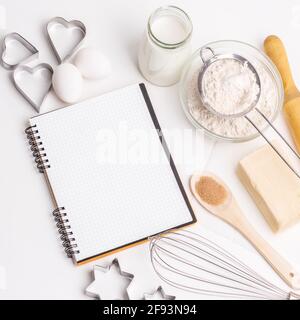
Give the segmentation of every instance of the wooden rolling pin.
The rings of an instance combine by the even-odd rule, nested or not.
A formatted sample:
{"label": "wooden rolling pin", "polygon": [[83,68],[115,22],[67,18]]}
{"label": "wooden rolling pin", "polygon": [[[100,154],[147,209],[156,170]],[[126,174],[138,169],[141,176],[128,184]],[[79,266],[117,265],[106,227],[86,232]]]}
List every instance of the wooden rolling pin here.
{"label": "wooden rolling pin", "polygon": [[284,113],[289,127],[298,151],[300,154],[300,93],[295,84],[292,75],[287,56],[286,51],[282,42],[277,36],[271,35],[265,39],[264,46],[266,54],[267,54],[277,67],[281,75],[283,83],[285,96],[284,107]]}

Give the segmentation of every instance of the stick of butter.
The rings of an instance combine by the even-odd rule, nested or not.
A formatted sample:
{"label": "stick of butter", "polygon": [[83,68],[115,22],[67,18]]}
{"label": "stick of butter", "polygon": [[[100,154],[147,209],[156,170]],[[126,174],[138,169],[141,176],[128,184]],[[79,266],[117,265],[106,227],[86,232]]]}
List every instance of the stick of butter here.
{"label": "stick of butter", "polygon": [[288,167],[268,144],[242,159],[238,164],[237,173],[241,181],[253,199],[273,231],[277,232],[291,225],[300,220],[300,180]]}

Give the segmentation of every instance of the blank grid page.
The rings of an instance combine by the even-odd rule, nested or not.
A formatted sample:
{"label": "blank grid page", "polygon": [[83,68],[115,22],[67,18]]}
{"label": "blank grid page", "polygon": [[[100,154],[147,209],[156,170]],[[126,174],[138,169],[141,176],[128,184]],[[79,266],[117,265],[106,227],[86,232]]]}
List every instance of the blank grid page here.
{"label": "blank grid page", "polygon": [[[75,257],[78,262],[83,260],[172,228],[191,222],[192,216],[184,199],[169,163],[142,163],[137,164],[120,162],[117,153],[113,155],[117,157],[112,163],[100,161],[103,144],[103,133],[107,133],[120,150],[120,126],[125,126],[129,135],[132,130],[142,130],[151,131],[155,128],[139,85],[133,85],[78,104],[32,118],[30,121],[32,125],[36,124],[51,166],[47,171],[50,183],[54,192],[58,206],[64,206],[66,210],[80,253]],[[161,148],[158,135],[154,142]]]}

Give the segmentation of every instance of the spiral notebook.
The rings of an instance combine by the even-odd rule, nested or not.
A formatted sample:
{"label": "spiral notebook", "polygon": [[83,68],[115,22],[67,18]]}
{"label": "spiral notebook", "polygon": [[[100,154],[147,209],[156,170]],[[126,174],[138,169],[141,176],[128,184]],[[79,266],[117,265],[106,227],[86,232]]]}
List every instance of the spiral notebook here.
{"label": "spiral notebook", "polygon": [[[74,105],[33,117],[29,120],[30,126],[26,131],[37,168],[44,175],[54,202],[55,208],[53,212],[55,222],[67,255],[72,258],[75,263],[80,264],[113,252],[119,249],[134,245],[156,234],[193,223],[196,219],[163,136],[144,84],[136,84]],[[163,156],[159,161],[131,161],[127,154],[137,146],[129,139],[132,134],[140,133],[146,138],[150,132],[155,132],[155,137],[151,141],[151,150],[162,150]],[[147,138],[140,147],[148,145]]]}

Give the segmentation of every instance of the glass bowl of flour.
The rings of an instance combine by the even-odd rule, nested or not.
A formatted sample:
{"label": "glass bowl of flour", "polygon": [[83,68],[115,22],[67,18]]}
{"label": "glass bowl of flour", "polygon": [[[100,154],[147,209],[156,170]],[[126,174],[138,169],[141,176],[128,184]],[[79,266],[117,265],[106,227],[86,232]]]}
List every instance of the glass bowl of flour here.
{"label": "glass bowl of flour", "polygon": [[[256,138],[259,134],[249,121],[242,116],[235,118],[220,117],[207,110],[202,104],[198,88],[198,80],[199,72],[202,67],[203,63],[200,56],[200,49],[195,52],[186,65],[183,70],[180,82],[180,97],[183,109],[187,117],[194,126],[199,129],[203,129],[210,135],[216,138],[229,141],[238,142],[247,141]],[[261,84],[261,91],[256,107],[272,122],[275,120],[281,109],[283,104],[284,94],[283,87],[280,75],[273,63],[265,54],[258,49],[248,44],[242,42],[226,40],[206,44],[205,47],[211,48],[216,55],[232,54],[236,54],[241,56],[248,60],[255,68],[259,76]],[[264,130],[269,126],[258,111],[252,110],[247,115],[255,124],[259,129]],[[216,78],[206,79],[211,82],[208,87],[216,88]],[[224,69],[224,74],[227,75],[234,72],[232,68],[227,71]],[[232,90],[232,100],[236,98],[236,90]],[[230,90],[227,95],[230,99]]]}

